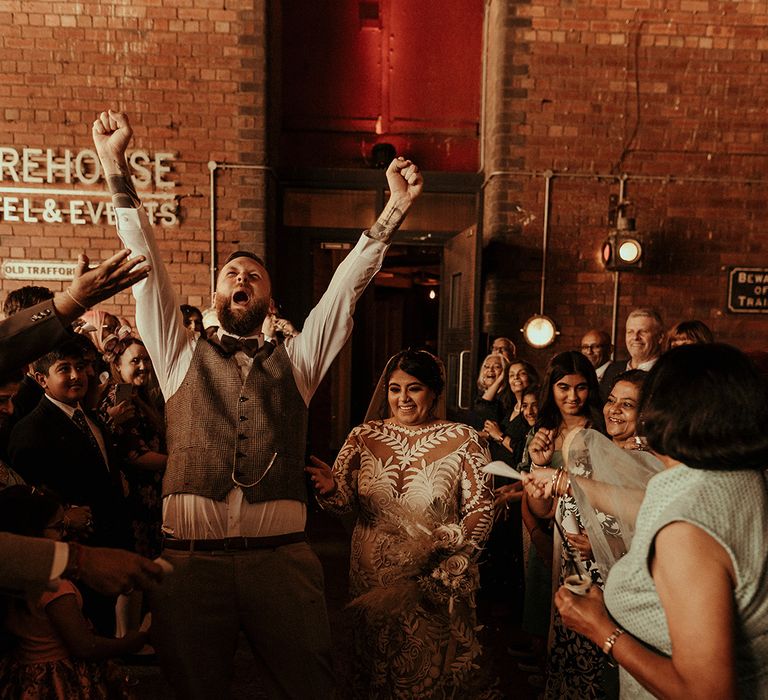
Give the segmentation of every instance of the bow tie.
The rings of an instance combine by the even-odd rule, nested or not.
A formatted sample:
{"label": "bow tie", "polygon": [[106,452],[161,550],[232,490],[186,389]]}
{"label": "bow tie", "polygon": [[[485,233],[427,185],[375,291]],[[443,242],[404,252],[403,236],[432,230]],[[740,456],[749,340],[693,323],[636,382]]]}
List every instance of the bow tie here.
{"label": "bow tie", "polygon": [[252,358],[259,351],[260,347],[258,338],[248,338],[244,339],[228,335],[222,335],[220,339],[220,345],[228,354],[232,355],[240,351],[245,353]]}

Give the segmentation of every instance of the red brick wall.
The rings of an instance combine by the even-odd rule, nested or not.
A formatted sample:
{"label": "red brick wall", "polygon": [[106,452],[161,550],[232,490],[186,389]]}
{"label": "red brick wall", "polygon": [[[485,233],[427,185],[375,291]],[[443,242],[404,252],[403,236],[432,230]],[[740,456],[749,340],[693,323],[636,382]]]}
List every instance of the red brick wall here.
{"label": "red brick wall", "polygon": [[[548,279],[545,310],[555,318],[562,333],[554,350],[573,347],[587,326],[609,327],[613,285],[596,258],[607,229],[608,197],[619,192],[615,175],[627,173],[627,193],[649,253],[641,273],[622,275],[620,321],[634,305],[660,305],[668,321],[697,316],[711,325],[719,337],[747,348],[766,347],[766,317],[726,314],[727,265],[768,266],[768,237],[764,231],[768,73],[768,17],[764,3],[693,0],[621,0],[581,2],[562,0],[489,0],[488,43],[483,168],[486,175],[484,231],[486,245],[484,331],[518,337],[521,324],[539,305],[539,276],[545,170],[553,169]],[[127,109],[136,124],[135,147],[152,152],[173,152],[181,225],[158,230],[182,300],[206,306],[209,292],[209,161],[258,165],[275,162],[275,116],[267,127],[266,108],[278,96],[267,81],[268,44],[279,16],[267,0],[136,0],[129,4],[96,2],[54,3],[16,0],[3,5],[0,22],[0,148],[88,149],[90,122],[105,105]],[[219,258],[238,244],[270,255],[267,236],[274,180],[267,170],[217,170],[216,225]],[[69,259],[85,248],[95,259],[118,249],[110,225],[30,224],[0,220],[0,259]],[[123,293],[107,308],[132,316],[131,298]],[[25,283],[0,279],[3,290]]]}
{"label": "red brick wall", "polygon": [[[53,149],[59,156],[66,147],[74,151],[90,147],[90,125],[99,111],[109,106],[129,112],[135,128],[134,148],[175,154],[172,172],[165,176],[177,183],[179,226],[155,227],[182,301],[206,307],[209,301],[210,230],[209,161],[260,165],[265,162],[266,44],[267,3],[263,0],[136,0],[129,3],[98,2],[58,3],[14,0],[3,4],[0,22],[0,147]],[[112,225],[8,222],[0,203],[0,259],[70,259],[85,249],[96,260],[120,248]],[[266,173],[258,170],[224,170],[217,173],[216,200],[217,253],[220,259],[238,245],[265,252]],[[132,318],[134,305],[126,292],[104,307]],[[29,283],[2,279],[3,291]],[[0,187],[23,187],[23,183],[10,183],[7,171]],[[75,188],[62,183],[35,187]],[[37,282],[58,289],[61,282]],[[0,192],[0,196],[22,196],[14,192]],[[63,204],[73,197],[55,196]],[[47,195],[32,195],[40,201]]]}
{"label": "red brick wall", "polygon": [[497,69],[488,82],[485,176],[497,171],[485,188],[486,267],[485,331],[518,336],[523,321],[538,309],[545,170],[553,170],[548,265],[545,311],[555,319],[562,334],[552,349],[530,355],[543,359],[552,352],[575,347],[587,327],[610,327],[613,278],[599,263],[599,249],[608,229],[609,194],[619,194],[618,174],[628,175],[626,195],[646,245],[647,258],[642,272],[622,274],[620,293],[620,339],[627,312],[637,305],[658,306],[669,325],[685,318],[700,318],[714,330],[717,338],[753,350],[768,346],[768,316],[727,314],[727,266],[768,266],[768,233],[765,226],[768,143],[768,12],[765,2],[690,0],[620,0],[593,2],[491,0],[488,65]]}

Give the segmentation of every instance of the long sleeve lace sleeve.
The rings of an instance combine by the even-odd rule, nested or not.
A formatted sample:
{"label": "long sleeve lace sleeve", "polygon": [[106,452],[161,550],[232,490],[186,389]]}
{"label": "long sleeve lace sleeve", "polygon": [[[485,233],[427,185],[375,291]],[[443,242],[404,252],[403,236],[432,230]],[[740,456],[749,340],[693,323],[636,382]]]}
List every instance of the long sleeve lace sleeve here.
{"label": "long sleeve lace sleeve", "polygon": [[325,497],[318,495],[317,500],[322,509],[340,516],[354,509],[357,504],[358,475],[360,464],[360,443],[356,431],[352,431],[342,447],[333,465],[333,473],[337,488],[330,496]]}
{"label": "long sleeve lace sleeve", "polygon": [[478,435],[474,431],[466,446],[466,451],[463,468],[460,503],[460,516],[465,535],[474,545],[478,555],[489,535],[493,524],[494,506],[494,498],[492,486],[492,477],[483,473],[481,469],[491,460],[490,455],[487,447],[483,446]]}

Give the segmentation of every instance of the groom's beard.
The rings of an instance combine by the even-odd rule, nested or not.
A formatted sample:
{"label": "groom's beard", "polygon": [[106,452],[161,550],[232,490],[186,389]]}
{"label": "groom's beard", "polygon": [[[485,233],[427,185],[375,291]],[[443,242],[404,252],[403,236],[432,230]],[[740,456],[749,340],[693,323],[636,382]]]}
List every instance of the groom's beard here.
{"label": "groom's beard", "polygon": [[269,310],[269,300],[255,300],[249,308],[241,311],[233,311],[228,300],[217,297],[216,306],[217,316],[221,327],[229,333],[242,337],[249,336],[261,331],[263,322]]}

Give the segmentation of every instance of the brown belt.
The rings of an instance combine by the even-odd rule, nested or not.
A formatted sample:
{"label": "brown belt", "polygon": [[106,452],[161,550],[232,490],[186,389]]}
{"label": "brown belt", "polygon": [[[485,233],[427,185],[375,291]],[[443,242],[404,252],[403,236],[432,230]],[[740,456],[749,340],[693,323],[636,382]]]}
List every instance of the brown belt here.
{"label": "brown belt", "polygon": [[232,537],[221,539],[183,539],[165,538],[163,546],[167,549],[190,551],[238,551],[275,548],[286,545],[306,541],[306,536],[304,532],[295,532],[286,534],[262,537]]}

